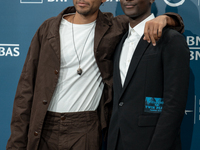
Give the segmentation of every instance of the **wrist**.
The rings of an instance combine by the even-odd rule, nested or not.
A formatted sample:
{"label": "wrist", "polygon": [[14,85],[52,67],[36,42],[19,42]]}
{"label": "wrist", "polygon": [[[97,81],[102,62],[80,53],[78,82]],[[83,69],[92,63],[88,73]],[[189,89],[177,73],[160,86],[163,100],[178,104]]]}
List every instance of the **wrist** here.
{"label": "wrist", "polygon": [[175,23],[174,19],[167,15],[165,15],[166,23],[167,21],[167,26],[176,26],[176,21]]}

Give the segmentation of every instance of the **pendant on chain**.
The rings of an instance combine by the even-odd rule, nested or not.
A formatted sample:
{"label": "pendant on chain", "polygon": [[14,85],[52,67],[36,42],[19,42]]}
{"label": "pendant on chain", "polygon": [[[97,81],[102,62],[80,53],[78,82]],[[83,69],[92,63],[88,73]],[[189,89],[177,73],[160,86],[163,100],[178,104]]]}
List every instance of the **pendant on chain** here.
{"label": "pendant on chain", "polygon": [[80,68],[78,68],[77,72],[80,76],[82,73],[82,69]]}

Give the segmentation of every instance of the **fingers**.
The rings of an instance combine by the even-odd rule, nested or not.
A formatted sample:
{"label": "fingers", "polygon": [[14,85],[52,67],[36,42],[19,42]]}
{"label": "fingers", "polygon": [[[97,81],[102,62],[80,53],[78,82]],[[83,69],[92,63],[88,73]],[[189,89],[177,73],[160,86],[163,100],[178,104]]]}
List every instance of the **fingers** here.
{"label": "fingers", "polygon": [[164,16],[160,16],[156,18],[147,22],[146,21],[144,32],[144,37],[143,39],[150,43],[151,41],[154,47],[155,45],[156,47],[156,42],[161,38],[162,34],[162,30],[166,25],[166,17]]}
{"label": "fingers", "polygon": [[146,23],[144,31],[144,38],[142,38],[148,42],[149,44],[151,41],[154,46],[156,45],[156,41],[158,38],[158,34],[157,36],[158,30],[157,32],[157,27],[152,26],[152,25],[149,24],[151,23]]}
{"label": "fingers", "polygon": [[144,37],[143,39],[150,43],[150,42],[154,45],[152,46],[156,46],[156,43],[160,38],[162,34],[162,27],[158,24],[153,23],[153,25],[151,22],[147,22],[145,26],[144,33]]}
{"label": "fingers", "polygon": [[162,34],[162,32],[163,26],[159,26],[158,33],[158,40],[161,38]]}
{"label": "fingers", "polygon": [[144,34],[144,38],[143,39],[147,41],[149,44],[150,42],[149,29],[148,30],[149,27],[147,23],[145,25]]}
{"label": "fingers", "polygon": [[152,43],[154,47],[155,45],[156,47],[156,42],[158,39],[158,34],[157,36],[158,31],[157,33],[157,28],[154,27],[150,28],[150,32],[149,30],[150,35],[149,35]]}

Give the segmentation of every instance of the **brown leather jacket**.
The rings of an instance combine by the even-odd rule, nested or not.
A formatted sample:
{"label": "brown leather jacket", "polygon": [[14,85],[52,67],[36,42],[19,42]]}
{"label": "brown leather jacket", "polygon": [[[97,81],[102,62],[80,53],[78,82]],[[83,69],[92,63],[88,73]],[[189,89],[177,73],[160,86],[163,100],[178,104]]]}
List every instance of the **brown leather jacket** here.
{"label": "brown leather jacket", "polygon": [[[8,141],[6,149],[9,150],[37,150],[42,130],[44,120],[48,106],[53,94],[57,83],[60,69],[60,49],[59,28],[62,16],[65,14],[75,12],[74,7],[69,7],[63,11],[56,17],[51,18],[45,21],[39,28],[33,38],[31,43],[18,85],[14,103],[11,125],[11,135]],[[98,17],[96,21],[94,44],[94,53],[103,81],[105,84],[103,93],[98,110],[102,129],[107,127],[111,113],[112,103],[112,57],[116,46],[125,32],[127,31],[128,27],[127,23],[128,21],[127,17],[122,15],[115,18],[114,19],[112,13],[106,13],[104,14],[99,11]],[[179,16],[177,15],[180,25],[178,30],[183,30],[183,25]]]}

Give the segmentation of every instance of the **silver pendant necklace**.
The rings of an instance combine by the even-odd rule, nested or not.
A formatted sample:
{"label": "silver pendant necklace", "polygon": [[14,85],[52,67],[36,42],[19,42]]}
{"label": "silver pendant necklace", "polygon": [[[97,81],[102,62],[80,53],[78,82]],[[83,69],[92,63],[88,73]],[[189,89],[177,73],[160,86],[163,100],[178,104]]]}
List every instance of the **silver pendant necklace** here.
{"label": "silver pendant necklace", "polygon": [[81,68],[81,60],[83,52],[85,48],[86,43],[88,40],[89,36],[95,25],[96,24],[94,24],[87,37],[84,43],[83,50],[82,48],[81,54],[79,59],[79,57],[76,49],[74,37],[74,29],[73,24],[75,15],[72,20],[72,31],[73,43],[75,52],[79,63],[79,68],[77,70],[77,74],[80,75],[82,74],[83,70]]}

